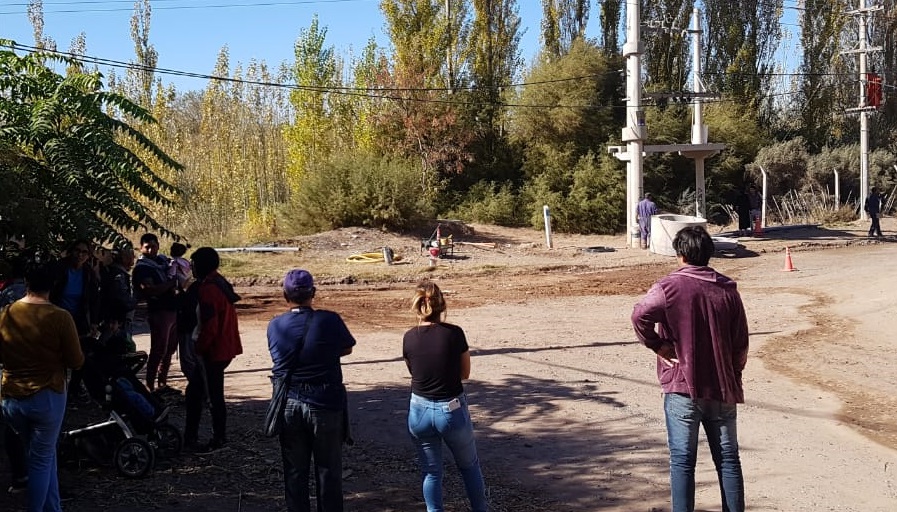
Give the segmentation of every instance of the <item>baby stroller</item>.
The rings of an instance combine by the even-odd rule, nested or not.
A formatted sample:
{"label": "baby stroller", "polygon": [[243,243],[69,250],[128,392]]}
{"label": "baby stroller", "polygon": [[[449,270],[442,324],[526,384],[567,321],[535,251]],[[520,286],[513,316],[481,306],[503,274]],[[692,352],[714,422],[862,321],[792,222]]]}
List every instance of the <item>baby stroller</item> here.
{"label": "baby stroller", "polygon": [[147,361],[147,354],[143,352],[126,353],[114,337],[104,343],[88,342],[83,370],[84,384],[93,400],[100,404],[110,414],[107,420],[60,433],[60,444],[90,447],[87,454],[101,462],[110,456],[113,464],[121,475],[132,478],[143,477],[153,469],[157,457],[168,458],[178,455],[183,447],[183,439],[179,430],[168,422],[169,409],[150,393],[136,375]]}

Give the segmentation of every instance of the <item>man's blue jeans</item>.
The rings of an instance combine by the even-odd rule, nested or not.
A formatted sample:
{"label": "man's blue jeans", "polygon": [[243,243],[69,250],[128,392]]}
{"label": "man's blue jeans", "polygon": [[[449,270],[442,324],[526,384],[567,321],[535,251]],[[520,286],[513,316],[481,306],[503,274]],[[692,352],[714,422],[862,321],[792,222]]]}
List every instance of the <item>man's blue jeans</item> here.
{"label": "man's blue jeans", "polygon": [[694,511],[695,473],[699,428],[703,425],[718,476],[721,494],[723,512],[743,512],[745,508],[743,475],[739,455],[736,424],[737,410],[736,405],[711,400],[695,399],[683,395],[671,393],[665,395],[664,402],[670,459],[670,475],[673,512],[690,512]]}
{"label": "man's blue jeans", "polygon": [[449,405],[450,399],[434,401],[412,394],[410,402],[408,421],[409,432],[417,447],[419,461],[423,477],[423,494],[428,512],[443,512],[442,480],[443,476],[443,441],[448,446],[460,471],[472,512],[485,512],[487,508],[484,481],[477,454],[472,423],[470,417],[466,397],[462,394],[459,398],[461,406],[451,412]]}
{"label": "man's blue jeans", "polygon": [[27,489],[28,505],[27,512],[61,512],[61,506],[57,475],[57,443],[65,411],[66,395],[46,388],[26,398],[4,398],[3,403],[3,411],[9,424],[19,435],[26,449],[28,465],[28,485]]}
{"label": "man's blue jeans", "polygon": [[288,512],[310,512],[309,484],[310,464],[313,455],[317,502],[316,512],[343,512],[342,475],[343,411],[319,408],[294,399],[288,399],[284,413],[285,424],[280,440],[284,469],[285,493]]}

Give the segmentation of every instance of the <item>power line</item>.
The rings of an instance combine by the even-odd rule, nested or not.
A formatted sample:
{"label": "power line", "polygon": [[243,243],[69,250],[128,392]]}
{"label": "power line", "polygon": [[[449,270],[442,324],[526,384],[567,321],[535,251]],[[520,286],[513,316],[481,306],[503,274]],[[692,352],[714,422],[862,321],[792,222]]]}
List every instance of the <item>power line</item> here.
{"label": "power line", "polygon": [[[114,68],[157,73],[163,75],[184,77],[238,84],[335,94],[385,100],[465,106],[497,105],[509,108],[556,108],[596,110],[611,109],[625,109],[627,105],[570,105],[556,104],[552,105],[454,100],[389,95],[380,93],[427,92],[448,92],[449,88],[357,88],[338,86],[304,86],[297,84],[251,80],[198,73],[172,69],[148,67],[135,63],[46,49],[0,40],[0,47],[36,53],[49,54],[87,64],[105,65]],[[594,78],[601,75],[586,75],[580,76],[532,82],[524,82],[507,86],[507,88],[550,84]],[[776,93],[768,93],[768,97],[786,96],[800,94],[800,91],[787,91]],[[735,102],[739,100],[723,98],[712,102],[702,101],[706,103],[724,103]],[[757,75],[731,73],[714,73],[719,75],[736,76],[761,76]],[[693,105],[695,101],[674,102],[680,106]],[[799,76],[803,74],[780,73],[771,75],[792,76]],[[818,75],[845,76],[845,74],[831,74],[819,73]],[[642,107],[656,107],[657,105],[645,103]],[[476,86],[468,90],[479,90]],[[615,70],[606,73],[619,73]]]}
{"label": "power line", "polygon": [[[254,7],[289,6],[302,6],[306,5],[369,2],[374,0],[297,0],[291,1],[246,2],[238,3],[225,3],[197,5],[193,2],[183,5],[153,6],[151,10],[186,10]],[[133,12],[133,1],[127,0],[110,0],[106,1],[92,0],[86,0],[75,2],[46,3],[43,5],[91,5],[116,3],[131,4],[132,7],[93,8],[77,9],[56,9],[44,10],[43,14],[72,14],[106,12]],[[0,15],[12,15],[27,14],[25,10],[0,12]],[[26,6],[29,4],[8,4],[8,6]],[[155,2],[168,1],[174,2],[179,0],[154,0]]]}

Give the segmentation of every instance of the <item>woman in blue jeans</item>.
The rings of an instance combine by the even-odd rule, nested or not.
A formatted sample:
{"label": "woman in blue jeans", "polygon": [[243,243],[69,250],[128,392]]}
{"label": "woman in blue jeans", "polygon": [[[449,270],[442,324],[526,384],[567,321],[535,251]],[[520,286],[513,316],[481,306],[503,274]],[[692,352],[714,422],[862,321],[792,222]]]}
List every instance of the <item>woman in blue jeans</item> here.
{"label": "woman in blue jeans", "polygon": [[46,267],[34,269],[26,275],[27,295],[0,312],[0,362],[4,367],[2,387],[2,406],[4,417],[23,442],[26,453],[28,472],[27,488],[28,512],[60,512],[61,508],[57,476],[56,444],[61,429],[66,403],[65,370],[80,368],[84,361],[74,320],[67,311],[52,304],[48,298],[54,277]]}
{"label": "woman in blue jeans", "polygon": [[408,419],[409,432],[418,449],[418,456],[423,476],[423,494],[428,512],[442,512],[443,442],[450,449],[462,477],[466,492],[473,512],[485,512],[487,508],[484,479],[479,464],[472,425],[462,381],[469,378],[471,365],[469,349],[464,332],[460,327],[444,322],[446,307],[444,296],[436,283],[425,281],[417,286],[411,309],[418,316],[419,324],[405,333],[403,341],[403,356],[412,378],[412,390]]}

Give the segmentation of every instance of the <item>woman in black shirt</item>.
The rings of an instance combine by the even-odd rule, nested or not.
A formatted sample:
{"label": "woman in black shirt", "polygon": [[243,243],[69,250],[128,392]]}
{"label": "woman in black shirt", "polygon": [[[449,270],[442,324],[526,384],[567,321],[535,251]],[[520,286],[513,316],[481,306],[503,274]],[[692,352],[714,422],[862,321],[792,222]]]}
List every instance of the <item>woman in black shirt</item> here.
{"label": "woman in black shirt", "polygon": [[417,447],[423,478],[423,493],[428,512],[442,512],[443,442],[449,447],[460,471],[473,512],[485,512],[487,508],[484,482],[477,454],[472,424],[462,383],[470,375],[470,354],[464,331],[458,326],[444,322],[446,306],[443,294],[436,284],[425,280],[417,286],[411,309],[418,316],[419,324],[404,334],[403,356],[413,380],[408,419],[409,432]]}

